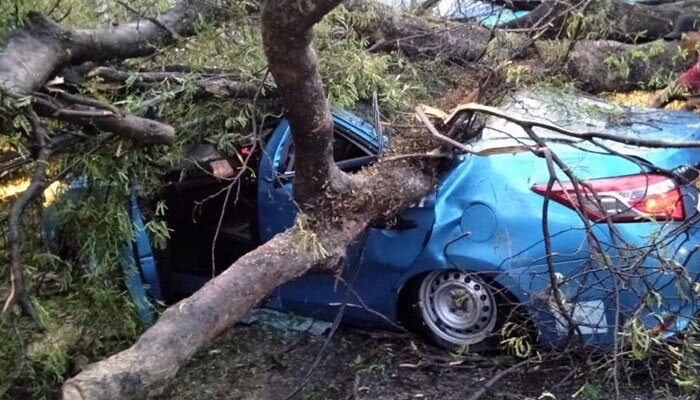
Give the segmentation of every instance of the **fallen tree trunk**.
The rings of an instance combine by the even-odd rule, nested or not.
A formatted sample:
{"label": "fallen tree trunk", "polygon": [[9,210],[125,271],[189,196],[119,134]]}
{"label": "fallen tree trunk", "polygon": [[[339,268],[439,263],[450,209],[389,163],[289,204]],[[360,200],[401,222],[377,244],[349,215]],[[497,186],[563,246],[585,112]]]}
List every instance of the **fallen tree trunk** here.
{"label": "fallen tree trunk", "polygon": [[270,1],[263,4],[262,20],[264,44],[271,71],[288,109],[295,149],[296,164],[294,188],[294,198],[311,217],[309,223],[300,223],[244,256],[190,297],[167,309],[155,325],[146,331],[132,347],[105,360],[89,366],[62,386],[64,400],[141,399],[158,392],[195,353],[208,345],[218,335],[241,319],[248,310],[263,300],[275,288],[315,268],[337,270],[345,256],[347,248],[373,220],[396,212],[423,197],[433,187],[435,164],[420,164],[404,159],[374,166],[352,176],[341,172],[333,162],[333,123],[311,42],[312,26],[341,1],[337,0],[319,0],[299,6],[293,1]]}
{"label": "fallen tree trunk", "polygon": [[[57,70],[67,65],[146,56],[152,53],[159,46],[176,41],[179,37],[193,34],[196,23],[202,18],[208,19],[219,18],[226,14],[225,10],[204,0],[184,0],[169,11],[155,18],[145,18],[130,23],[102,29],[66,29],[40,14],[30,13],[27,25],[13,31],[7,40],[0,58],[0,93],[13,98],[22,98],[40,90],[45,83]],[[173,127],[163,123],[134,116],[122,111],[114,112],[78,104],[67,108],[40,113],[43,117],[53,117],[76,124],[92,126],[100,130],[113,132],[142,144],[164,144],[173,142],[175,132]]]}
{"label": "fallen tree trunk", "polygon": [[[282,234],[245,256],[191,297],[169,308],[157,323],[129,349],[84,369],[80,374],[65,383],[63,390],[65,399],[139,399],[158,392],[183,364],[224,330],[240,319],[248,309],[263,300],[274,288],[314,268],[337,268],[345,254],[346,248],[375,219],[391,214],[418,200],[433,187],[436,164],[404,161],[381,164],[357,175],[350,176],[338,170],[332,160],[332,122],[311,47],[311,26],[340,0],[321,0],[302,2],[283,0],[263,10],[264,39],[272,73],[289,110],[298,164],[295,179],[295,197],[307,213],[313,216],[311,226],[297,227]],[[173,40],[173,33],[185,35],[198,14],[206,13],[205,2],[184,1],[167,15],[179,15],[177,22],[160,16],[157,24],[148,19],[141,21],[152,35],[135,36],[145,41],[133,46],[135,38],[120,31],[68,31],[67,41],[55,39],[56,25],[39,18],[33,28],[19,33],[0,59],[0,85],[13,94],[22,95],[39,88],[60,65],[89,60],[89,46],[96,50],[92,57],[99,61],[112,57],[130,57],[150,53],[155,45]],[[411,57],[430,57],[465,65],[480,60],[496,40],[513,44],[507,51],[519,55],[524,62],[538,63],[537,55],[523,50],[536,48],[527,36],[489,30],[474,24],[438,23],[404,15],[367,1],[349,1],[348,7],[374,12],[375,18],[361,29],[372,41],[372,50],[399,50]],[[628,54],[631,58],[638,47],[606,42],[579,42],[571,50],[567,69],[593,91],[608,90],[616,76],[608,74],[612,61],[605,63],[613,55]],[[650,68],[634,65],[623,76],[621,87],[632,86],[651,76]],[[661,53],[649,45],[656,68],[675,54],[671,45],[663,45]],[[61,55],[59,59],[45,59],[52,71],[30,59],[31,52],[39,50]],[[27,60],[27,67],[37,68],[37,77],[13,70],[20,59]],[[310,241],[298,239],[310,234],[312,246],[320,246],[326,256],[319,259],[318,252],[299,244]],[[75,50],[80,56],[65,56],[66,43],[82,43]],[[118,38],[131,45],[117,50]],[[42,45],[37,32],[48,33]],[[110,32],[116,37],[103,38]],[[23,40],[29,48],[21,49]],[[606,78],[592,79],[602,74]]]}
{"label": "fallen tree trunk", "polygon": [[[482,60],[498,63],[502,60],[516,61],[532,67],[532,74],[550,75],[563,72],[572,80],[580,83],[580,87],[588,92],[623,91],[637,89],[645,89],[665,84],[670,77],[686,68],[693,62],[692,58],[684,57],[676,42],[658,41],[637,45],[605,40],[581,40],[573,43],[542,40],[531,41],[525,34],[510,34],[500,31],[492,32],[476,24],[464,24],[448,22],[436,22],[401,13],[388,7],[364,0],[351,0],[347,5],[352,10],[371,13],[377,17],[360,28],[362,34],[371,39],[370,49],[377,51],[400,51],[410,58],[447,61],[467,66]],[[567,67],[560,72],[562,64]]]}
{"label": "fallen tree trunk", "polygon": [[649,5],[650,4],[630,3],[623,0],[545,0],[527,15],[497,26],[502,29],[519,30],[543,38],[565,37],[566,24],[574,21],[568,17],[575,16],[577,23],[583,23],[582,29],[578,31],[579,38],[592,37],[629,43],[647,42],[661,38],[673,29],[673,24],[678,16],[685,14],[697,14],[700,10],[700,0],[688,0]]}
{"label": "fallen tree trunk", "polygon": [[[277,236],[267,243],[242,258],[192,296],[169,308],[160,317],[157,323],[142,335],[134,346],[105,360],[90,366],[63,385],[63,400],[142,399],[157,393],[168,380],[174,377],[180,367],[227,328],[244,316],[247,311],[265,298],[274,288],[304,273],[317,263],[308,252],[298,249],[301,233],[297,230],[291,230]],[[358,223],[328,233],[329,237],[341,241],[350,241],[363,225]],[[328,242],[324,241],[322,245],[332,252],[335,262],[340,254],[336,248],[332,250]]]}
{"label": "fallen tree trunk", "polygon": [[641,45],[633,45],[610,41],[581,41],[575,43],[566,64],[566,70],[568,75],[577,81],[582,89],[593,93],[653,88],[664,84],[678,72],[683,70],[696,60],[682,57],[676,43],[654,42]]}
{"label": "fallen tree trunk", "polygon": [[[244,256],[190,297],[168,308],[153,327],[146,331],[132,347],[107,359],[91,365],[65,383],[63,389],[63,400],[142,399],[158,393],[177,372],[195,353],[209,345],[213,339],[242,318],[246,312],[259,303],[277,287],[315,268],[336,269],[341,266],[347,248],[375,217],[392,213],[418,200],[432,188],[434,179],[429,165],[418,166],[404,160],[385,165],[379,165],[353,178],[358,187],[363,188],[338,211],[344,218],[339,222],[333,222],[331,218],[309,226],[292,228]],[[322,259],[315,258],[315,249],[303,247],[304,235],[312,235],[315,246],[321,246],[328,255]]]}

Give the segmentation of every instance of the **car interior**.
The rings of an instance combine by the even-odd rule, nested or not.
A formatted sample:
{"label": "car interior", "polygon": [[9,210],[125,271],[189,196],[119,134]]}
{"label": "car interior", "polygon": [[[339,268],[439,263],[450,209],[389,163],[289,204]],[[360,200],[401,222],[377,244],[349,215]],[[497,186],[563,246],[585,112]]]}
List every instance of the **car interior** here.
{"label": "car interior", "polygon": [[[208,278],[220,273],[240,257],[255,248],[259,243],[257,209],[257,182],[252,170],[245,171],[237,181],[216,178],[206,167],[212,161],[210,156],[205,162],[192,169],[187,177],[180,179],[180,174],[161,193],[167,207],[166,219],[172,233],[166,249],[156,250],[157,263],[162,277],[169,273],[195,275]],[[376,161],[376,155],[367,146],[350,139],[342,130],[336,129],[334,139],[334,159],[343,171],[353,172]],[[290,141],[284,152],[278,171],[280,183],[292,182],[294,173],[294,161],[293,146]],[[237,174],[244,167],[236,157],[226,159]],[[178,299],[186,293],[165,293],[169,301]],[[179,285],[165,285],[174,288]]]}

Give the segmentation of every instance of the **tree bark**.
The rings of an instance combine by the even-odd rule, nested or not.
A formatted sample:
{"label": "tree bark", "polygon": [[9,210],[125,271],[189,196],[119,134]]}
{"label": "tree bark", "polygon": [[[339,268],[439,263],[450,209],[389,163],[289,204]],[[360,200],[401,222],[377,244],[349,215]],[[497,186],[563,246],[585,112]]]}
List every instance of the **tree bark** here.
{"label": "tree bark", "polygon": [[367,13],[374,16],[369,22],[357,28],[361,34],[370,40],[370,51],[400,51],[409,57],[450,61],[460,64],[466,64],[477,60],[486,51],[486,46],[491,38],[490,31],[482,26],[474,23],[438,22],[415,16],[402,13],[394,8],[380,4],[374,1],[362,0],[350,0],[344,3],[351,11]]}
{"label": "tree bark", "polygon": [[[434,164],[421,167],[404,160],[374,167],[354,178],[365,188],[344,203],[341,222],[333,222],[331,218],[316,223],[307,231],[294,228],[276,236],[268,242],[244,256],[190,297],[168,308],[153,327],[146,331],[132,347],[107,359],[91,365],[65,383],[63,389],[63,400],[110,400],[121,399],[138,400],[159,393],[178,371],[195,353],[204,348],[215,338],[242,318],[246,312],[260,302],[278,286],[304,274],[314,268],[336,268],[341,265],[347,248],[374,218],[392,213],[418,200],[431,189],[435,181],[433,176]],[[328,255],[322,259],[315,259],[313,251],[301,247],[301,236],[313,234]]]}
{"label": "tree bark", "polygon": [[14,95],[25,95],[39,89],[59,67],[69,64],[78,64],[88,61],[101,61],[139,57],[151,54],[158,46],[173,42],[179,36],[186,36],[193,33],[195,24],[200,17],[208,19],[218,16],[221,9],[204,0],[184,0],[172,9],[156,18],[157,24],[148,19],[143,19],[129,23],[101,29],[85,29],[69,30],[62,27],[41,14],[33,13],[29,15],[29,24],[25,27],[15,30],[7,40],[0,62],[0,88]]}
{"label": "tree bark", "polygon": [[598,22],[590,28],[583,29],[579,34],[583,37],[593,36],[604,39],[630,43],[646,42],[658,39],[670,32],[677,17],[683,14],[700,12],[700,0],[688,0],[652,5],[636,3],[629,3],[623,0],[545,0],[527,15],[497,26],[503,29],[527,30],[529,34],[536,34],[542,38],[552,38],[561,36],[567,18],[576,8],[579,12],[585,7],[585,15],[591,19],[594,14]]}
{"label": "tree bark", "polygon": [[555,68],[560,73],[562,63],[561,56],[567,54],[564,71],[573,81],[580,82],[581,88],[589,92],[620,91],[653,87],[654,83],[664,83],[668,77],[685,69],[694,59],[682,57],[677,42],[657,41],[638,45],[602,40],[578,40],[568,50],[568,45],[546,40],[528,41],[527,35],[507,34],[498,30],[491,35],[488,30],[476,24],[440,23],[401,13],[393,9],[365,0],[350,0],[347,6],[353,10],[373,13],[375,18],[360,28],[362,34],[368,37],[372,43],[370,49],[377,51],[400,51],[410,58],[447,61],[467,66],[480,60],[492,40],[500,52],[506,52],[498,57],[519,61],[537,68]]}
{"label": "tree bark", "polygon": [[[28,25],[17,29],[10,34],[0,57],[0,93],[15,98],[26,96],[38,91],[51,76],[62,67],[72,64],[79,64],[89,61],[101,61],[139,57],[151,54],[160,45],[173,42],[179,37],[192,34],[199,18],[212,19],[226,15],[224,11],[205,0],[184,0],[169,11],[155,18],[146,18],[126,24],[100,29],[84,29],[70,30],[62,27],[41,14],[31,12]],[[75,113],[69,116],[64,113],[55,115],[71,122],[94,126],[102,130],[110,131],[144,144],[171,143],[174,137],[174,129],[169,125],[123,113],[119,115],[105,115],[99,118],[84,118]]]}
{"label": "tree bark", "polygon": [[[312,26],[341,1],[337,0],[305,2],[270,0],[263,4],[262,19],[264,44],[271,71],[288,110],[295,148],[296,166],[294,195],[314,217],[308,225],[292,228],[244,256],[190,297],[167,309],[155,325],[145,332],[131,348],[88,367],[75,377],[68,380],[63,387],[63,400],[142,399],[158,392],[195,353],[209,344],[215,337],[234,324],[278,286],[302,275],[313,268],[337,268],[341,266],[348,245],[376,218],[391,214],[421,198],[431,189],[434,183],[434,168],[405,160],[370,168],[350,178],[336,168],[332,156],[333,121],[318,71],[316,58],[310,46]],[[303,248],[302,236],[311,237],[312,248]],[[319,259],[315,248],[324,250],[325,257]],[[351,186],[355,188],[351,196],[344,192]]]}
{"label": "tree bark", "polygon": [[344,191],[349,181],[335,165],[333,158],[333,119],[326,99],[315,53],[311,46],[312,34],[311,27],[319,20],[318,15],[324,14],[341,2],[341,0],[320,0],[306,5],[310,9],[304,10],[302,5],[295,5],[288,1],[268,1],[263,3],[262,14],[263,43],[271,72],[280,91],[283,101],[290,112],[288,116],[295,148],[295,171],[294,198],[304,210],[310,211],[314,209],[321,212],[324,196],[318,196],[327,190]]}
{"label": "tree bark", "polygon": [[[668,78],[688,67],[695,59],[681,57],[677,44],[673,42],[654,42],[641,45],[634,45],[611,41],[582,41],[575,43],[566,64],[566,71],[569,76],[579,82],[582,89],[591,93],[617,91],[626,91],[657,86],[660,83],[664,85]],[[653,81],[658,78],[658,82]]]}
{"label": "tree bark", "polygon": [[144,90],[151,89],[156,85],[167,81],[176,83],[186,78],[197,78],[194,83],[198,89],[195,95],[196,98],[227,98],[231,99],[242,98],[252,99],[259,91],[259,85],[255,83],[238,81],[239,76],[227,72],[209,73],[202,73],[193,71],[187,72],[171,72],[163,71],[141,72],[126,72],[107,67],[98,67],[88,72],[87,77],[99,77],[108,82],[116,82],[124,85],[129,79],[134,78],[132,85]]}
{"label": "tree bark", "polygon": [[684,14],[698,14],[700,10],[700,0],[689,0],[653,5],[630,3],[620,0],[608,0],[610,9],[607,18],[610,24],[610,30],[606,39],[629,43],[637,43],[641,41],[651,41],[661,38],[672,30],[677,17]]}

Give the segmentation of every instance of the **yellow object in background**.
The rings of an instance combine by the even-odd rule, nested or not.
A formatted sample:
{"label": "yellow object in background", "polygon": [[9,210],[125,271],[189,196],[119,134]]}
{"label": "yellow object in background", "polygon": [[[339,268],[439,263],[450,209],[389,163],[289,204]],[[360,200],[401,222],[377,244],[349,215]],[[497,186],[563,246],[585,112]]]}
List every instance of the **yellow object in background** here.
{"label": "yellow object in background", "polygon": [[[624,105],[638,107],[647,107],[655,93],[654,91],[640,91],[609,93],[601,94],[601,97],[612,102]],[[672,110],[682,110],[684,102],[680,101],[674,101],[665,107],[665,109]]]}
{"label": "yellow object in background", "polygon": [[[21,179],[0,186],[0,200],[4,200],[13,197],[17,196],[28,188],[30,181],[27,179]],[[43,193],[44,197],[43,206],[47,207],[54,203],[60,193],[64,191],[67,186],[65,183],[59,181],[55,181],[46,188]]]}

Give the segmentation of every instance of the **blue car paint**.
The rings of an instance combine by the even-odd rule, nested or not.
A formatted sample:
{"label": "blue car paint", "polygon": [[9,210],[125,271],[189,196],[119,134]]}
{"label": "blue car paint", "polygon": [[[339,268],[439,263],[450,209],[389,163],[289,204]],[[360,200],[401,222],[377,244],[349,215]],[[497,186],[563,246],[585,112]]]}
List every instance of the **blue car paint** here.
{"label": "blue car paint", "polygon": [[[561,331],[561,321],[553,316],[551,304],[536,298],[551,289],[542,235],[542,206],[544,198],[532,192],[531,187],[549,179],[544,159],[528,152],[516,154],[500,154],[487,157],[461,156],[454,168],[443,177],[437,190],[416,206],[404,212],[401,218],[416,222],[417,228],[404,231],[370,229],[358,243],[366,243],[361,269],[355,285],[356,297],[346,312],[345,320],[353,324],[388,327],[397,322],[397,305],[398,293],[407,280],[436,269],[463,268],[489,277],[519,302],[527,305],[536,320],[541,343],[556,347],[564,338]],[[571,209],[551,201],[548,213],[556,271],[565,276],[577,276],[559,289],[575,303],[584,303],[603,298],[613,281],[608,267],[591,262],[584,224]],[[342,299],[348,277],[354,272],[352,263],[343,273],[343,280],[326,274],[311,274],[280,288],[278,303],[282,308],[323,319],[332,319]],[[568,144],[553,144],[551,149],[576,168],[578,178],[584,179],[633,174],[649,170],[636,160],[581,150]],[[656,112],[645,110],[641,113],[647,124],[608,129],[611,133],[690,140],[700,139],[700,117],[686,112]],[[665,300],[662,306],[650,307],[644,320],[649,327],[659,322],[652,314],[667,312],[680,314],[675,327],[682,330],[698,309],[695,301],[683,300],[673,284],[675,280],[660,273],[653,258],[641,260],[641,268],[657,271],[656,286]],[[640,222],[615,225],[628,244],[643,246],[649,236],[665,234],[679,224],[667,226],[659,222]],[[644,158],[659,167],[670,169],[687,164],[698,164],[697,150],[644,150]],[[691,254],[684,262],[693,280],[697,280],[699,261],[694,251],[698,243],[697,230],[693,229],[664,244],[670,253]],[[291,225],[292,218],[281,203],[266,205],[261,204],[261,224],[270,236]],[[612,242],[611,234],[603,224],[594,224],[593,230],[614,262],[622,256],[608,244]],[[606,326],[583,336],[590,345],[605,345],[613,342],[613,331]],[[631,312],[641,301],[630,292],[642,282],[630,282],[631,289],[621,291],[619,305],[621,311]],[[286,133],[276,132],[267,149],[268,154],[277,152],[289,138],[288,127],[283,127]],[[691,218],[696,215],[697,191],[686,189],[686,214]],[[615,319],[615,305],[605,298],[604,319],[611,325]],[[279,159],[261,166],[260,176],[270,178]],[[259,201],[276,190],[261,184]],[[290,184],[283,195],[277,194],[278,201],[289,201]],[[362,138],[375,138],[369,127]],[[266,221],[287,221],[283,224],[267,224]]]}
{"label": "blue car paint", "polygon": [[[418,204],[402,213],[401,218],[416,224],[412,229],[398,230],[370,228],[349,248],[346,267],[340,277],[322,273],[311,273],[277,289],[269,299],[267,306],[331,321],[344,298],[345,285],[359,268],[352,296],[343,322],[361,326],[391,328],[397,325],[399,292],[408,280],[437,269],[465,269],[481,275],[507,291],[510,298],[525,305],[535,321],[541,343],[546,346],[558,346],[564,339],[561,317],[552,312],[551,300],[545,299],[551,288],[542,230],[542,210],[544,198],[532,192],[531,187],[549,179],[544,159],[529,152],[491,155],[487,157],[463,155],[456,159],[453,168],[443,176],[438,187]],[[604,309],[598,313],[602,327],[583,335],[590,345],[611,345],[614,332],[607,326],[615,321],[617,307],[622,314],[629,314],[641,304],[632,291],[643,283],[633,280],[620,291],[619,300],[614,302],[604,296],[614,283],[609,268],[621,265],[628,255],[611,247],[611,234],[604,224],[594,224],[592,229],[611,259],[611,266],[591,259],[584,224],[572,210],[556,202],[550,202],[548,214],[556,272],[572,279],[564,281],[559,289],[574,304],[586,304],[603,299]],[[293,225],[296,208],[291,200],[291,182],[279,179],[283,153],[292,140],[288,122],[283,119],[273,132],[261,158],[257,193],[260,240],[264,242]],[[594,151],[585,144],[553,143],[550,148],[576,169],[578,177],[584,179],[633,174],[648,170],[644,160],[666,169],[698,163],[698,151],[691,149],[626,149],[637,158],[623,158]],[[607,128],[613,133],[687,140],[700,139],[700,117],[686,112],[660,112],[630,109],[630,114],[647,122],[641,125]],[[649,328],[660,321],[653,315],[668,312],[680,315],[675,324],[676,330],[684,329],[698,309],[698,304],[679,295],[675,279],[661,272],[655,259],[651,257],[639,261],[639,267],[647,270],[665,302],[645,308],[644,322]],[[692,227],[664,242],[665,251],[686,267],[692,281],[697,281],[700,262],[696,253],[699,233],[697,228]],[[619,233],[631,245],[643,246],[651,236],[659,236],[679,228],[679,223],[638,222],[616,224]],[[335,112],[335,123],[350,136],[376,152],[377,138],[371,125],[346,112]],[[686,215],[692,224],[697,220],[697,190],[685,188]],[[158,277],[144,273],[151,288],[157,288]],[[138,258],[147,253],[137,249]],[[481,142],[498,142],[492,138]]]}
{"label": "blue car paint", "polygon": [[[260,237],[261,242],[265,242],[277,233],[282,232],[293,225],[297,209],[291,199],[291,182],[281,182],[279,175],[284,171],[279,171],[284,152],[291,143],[291,133],[288,120],[282,120],[274,130],[266,146],[261,159],[258,174],[261,184],[258,185],[258,197]],[[338,128],[343,130],[357,139],[368,148],[376,153],[378,148],[378,142],[372,126],[360,118],[346,111],[336,110],[334,114],[334,122]]]}
{"label": "blue car paint", "polygon": [[159,299],[163,298],[158,272],[149,237],[145,227],[142,214],[137,201],[136,193],[132,192],[129,201],[128,207],[134,230],[135,238],[132,244],[125,244],[122,248],[122,266],[124,270],[127,288],[135,303],[142,324],[147,327],[155,323],[155,310],[148,297]]}
{"label": "blue car paint", "polygon": [[[491,28],[499,24],[507,23],[519,18],[527,16],[530,11],[517,10],[513,10],[503,6],[486,1],[474,0],[454,0],[450,1],[442,1],[436,7],[436,15],[458,21],[474,21],[488,28]],[[639,2],[639,0],[624,0],[628,3],[634,3]],[[383,0],[387,3],[392,4],[392,0]]]}
{"label": "blue car paint", "polygon": [[[122,271],[124,275],[125,285],[134,303],[142,325],[149,328],[156,320],[156,312],[150,299],[163,299],[159,276],[149,237],[144,224],[142,213],[138,205],[136,193],[132,192],[124,206],[132,222],[135,236],[133,242],[124,243],[120,249]],[[63,229],[56,217],[56,207],[52,205],[45,211],[42,223],[42,230],[51,251],[58,254]],[[86,177],[82,176],[70,182],[62,199],[71,198],[78,201],[88,188],[88,182]],[[87,269],[93,268],[92,263],[88,260]]]}

